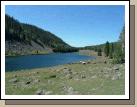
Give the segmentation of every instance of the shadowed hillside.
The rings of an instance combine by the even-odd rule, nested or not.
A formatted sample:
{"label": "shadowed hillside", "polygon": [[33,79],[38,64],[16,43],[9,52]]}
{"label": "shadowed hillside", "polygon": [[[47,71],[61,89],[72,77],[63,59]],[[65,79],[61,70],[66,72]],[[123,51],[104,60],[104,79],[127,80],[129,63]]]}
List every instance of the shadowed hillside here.
{"label": "shadowed hillside", "polygon": [[77,50],[66,43],[61,39],[55,35],[48,31],[46,31],[33,25],[32,25],[21,23],[14,19],[14,18],[7,15],[5,15],[5,30],[6,48],[6,55],[16,55],[33,54],[44,54],[54,52],[52,51],[59,52],[68,52],[75,51]]}

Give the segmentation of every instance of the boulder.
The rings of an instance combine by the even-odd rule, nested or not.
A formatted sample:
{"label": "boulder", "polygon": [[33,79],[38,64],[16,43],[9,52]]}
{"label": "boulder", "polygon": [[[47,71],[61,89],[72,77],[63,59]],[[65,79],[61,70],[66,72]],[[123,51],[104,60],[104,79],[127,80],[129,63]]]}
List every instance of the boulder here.
{"label": "boulder", "polygon": [[71,79],[73,78],[71,74],[67,74],[66,77],[66,78]]}
{"label": "boulder", "polygon": [[34,82],[37,83],[41,81],[39,79],[35,79]]}
{"label": "boulder", "polygon": [[74,92],[73,88],[71,87],[69,87],[67,91],[67,94],[72,95]]}
{"label": "boulder", "polygon": [[65,74],[72,74],[72,73],[71,69],[65,69],[63,70]]}
{"label": "boulder", "polygon": [[120,69],[117,67],[112,68],[116,71],[118,71]]}
{"label": "boulder", "polygon": [[118,75],[114,75],[112,78],[112,80],[116,80],[120,78],[119,77]]}
{"label": "boulder", "polygon": [[97,76],[95,75],[91,77],[92,79],[97,78]]}
{"label": "boulder", "polygon": [[17,78],[12,78],[14,79],[9,80],[9,82],[16,83],[19,81]]}
{"label": "boulder", "polygon": [[81,75],[81,78],[86,78],[86,76],[85,75]]}
{"label": "boulder", "polygon": [[50,95],[54,93],[52,91],[48,91],[44,93],[46,94],[44,95]]}
{"label": "boulder", "polygon": [[39,95],[45,95],[45,91],[44,90],[40,90],[40,89],[36,91],[36,94]]}
{"label": "boulder", "polygon": [[52,80],[48,80],[48,84],[52,84]]}
{"label": "boulder", "polygon": [[82,61],[79,62],[84,65],[87,64],[86,62]]}
{"label": "boulder", "polygon": [[105,78],[109,78],[111,76],[109,74],[105,74],[104,76]]}

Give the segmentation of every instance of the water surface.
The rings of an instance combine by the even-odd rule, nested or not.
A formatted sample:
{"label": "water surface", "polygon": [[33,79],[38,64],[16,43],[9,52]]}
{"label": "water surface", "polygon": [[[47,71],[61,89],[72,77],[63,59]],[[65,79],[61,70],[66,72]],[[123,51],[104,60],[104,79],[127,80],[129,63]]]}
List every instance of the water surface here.
{"label": "water surface", "polygon": [[22,56],[6,57],[6,61],[5,68],[6,71],[13,71],[25,69],[39,68],[44,67],[48,67],[64,64],[71,63],[83,60],[94,59],[95,59],[95,57],[89,56],[80,55],[76,53],[52,53],[54,54],[44,55],[32,55]]}

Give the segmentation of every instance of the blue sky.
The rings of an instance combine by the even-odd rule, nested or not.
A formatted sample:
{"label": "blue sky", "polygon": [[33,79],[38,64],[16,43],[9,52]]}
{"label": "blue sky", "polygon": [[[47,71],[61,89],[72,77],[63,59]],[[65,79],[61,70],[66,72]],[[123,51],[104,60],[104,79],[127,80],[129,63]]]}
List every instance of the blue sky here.
{"label": "blue sky", "polygon": [[121,5],[95,5],[83,6],[85,5],[77,6],[66,6],[68,5],[62,6],[55,6],[49,5],[51,6],[30,5],[26,6],[20,5],[8,5],[10,6],[6,6],[6,14],[12,16],[19,21],[23,23],[26,23],[36,25],[36,26],[49,31],[53,33],[64,40],[64,41],[72,46],[79,47],[80,47],[99,44],[104,43],[107,41],[113,42],[118,40],[119,36],[120,33],[124,24],[125,12],[125,7]]}

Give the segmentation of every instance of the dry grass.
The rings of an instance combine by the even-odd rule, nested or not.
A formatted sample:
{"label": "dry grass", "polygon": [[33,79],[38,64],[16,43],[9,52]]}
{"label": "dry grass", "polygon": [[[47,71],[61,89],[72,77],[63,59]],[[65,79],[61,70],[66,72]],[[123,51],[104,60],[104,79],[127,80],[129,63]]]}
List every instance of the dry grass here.
{"label": "dry grass", "polygon": [[88,60],[86,64],[83,64],[79,62],[71,64],[68,64],[62,65],[46,68],[36,69],[26,70],[11,72],[6,72],[6,94],[11,95],[26,95],[43,94],[64,95],[68,94],[89,95],[122,95],[125,93],[124,86],[125,80],[124,82],[125,76],[125,72],[124,74],[125,68],[124,70],[125,66],[124,64],[112,64],[110,59],[108,59],[104,57],[98,57],[95,52],[87,51],[81,51],[80,55],[81,54],[92,55],[96,56],[96,60]]}

